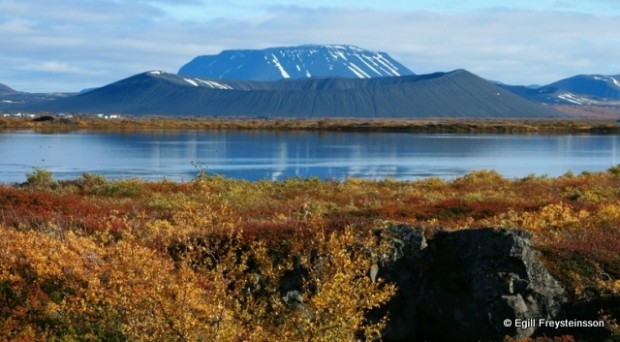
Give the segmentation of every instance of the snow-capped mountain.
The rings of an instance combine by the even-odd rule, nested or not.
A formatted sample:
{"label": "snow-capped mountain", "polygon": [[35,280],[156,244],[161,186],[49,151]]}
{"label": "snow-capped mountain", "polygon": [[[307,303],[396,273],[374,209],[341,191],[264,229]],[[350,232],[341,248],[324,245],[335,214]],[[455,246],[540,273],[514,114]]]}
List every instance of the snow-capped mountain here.
{"label": "snow-capped mountain", "polygon": [[179,75],[218,79],[272,81],[284,79],[324,78],[332,77],[347,78],[367,78],[410,75],[414,73],[385,53],[366,50],[355,46],[347,45],[302,45],[291,47],[277,47],[260,50],[226,50],[217,55],[199,56],[180,68]]}
{"label": "snow-capped mountain", "polygon": [[572,92],[554,87],[546,86],[538,87],[518,86],[502,84],[498,84],[498,86],[530,100],[536,102],[553,105],[596,105],[599,103],[590,96],[577,94]]}
{"label": "snow-capped mountain", "polygon": [[599,75],[579,75],[563,79],[541,87],[534,87],[516,86],[501,84],[497,85],[501,87],[521,96],[536,102],[548,104],[602,106],[616,106],[620,105],[620,75],[611,76]]}
{"label": "snow-capped mountain", "polygon": [[620,99],[620,75],[611,76],[599,75],[579,75],[568,78],[549,84],[548,87],[553,87],[577,94],[592,96],[601,99]]}

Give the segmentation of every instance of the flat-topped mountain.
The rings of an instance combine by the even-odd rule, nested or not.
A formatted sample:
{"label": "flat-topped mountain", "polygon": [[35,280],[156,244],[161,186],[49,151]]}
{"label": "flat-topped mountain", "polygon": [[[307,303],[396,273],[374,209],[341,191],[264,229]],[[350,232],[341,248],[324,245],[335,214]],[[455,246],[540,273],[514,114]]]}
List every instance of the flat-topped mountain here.
{"label": "flat-topped mountain", "polygon": [[180,68],[179,75],[215,79],[272,81],[284,79],[324,78],[367,78],[410,75],[414,73],[385,53],[366,50],[355,46],[347,45],[302,45],[292,47],[277,47],[260,50],[226,50],[217,55],[199,56]]}
{"label": "flat-topped mountain", "polygon": [[22,107],[29,110],[62,112],[179,115],[203,115],[227,117],[294,117],[315,118],[340,117],[379,118],[383,117],[406,118],[438,117],[461,118],[538,118],[557,117],[561,114],[520,97],[464,70],[458,70],[445,73],[364,79],[344,79],[340,78],[288,80],[273,82],[222,80],[180,76],[159,71],[146,72],[88,92],[56,100],[31,103]]}

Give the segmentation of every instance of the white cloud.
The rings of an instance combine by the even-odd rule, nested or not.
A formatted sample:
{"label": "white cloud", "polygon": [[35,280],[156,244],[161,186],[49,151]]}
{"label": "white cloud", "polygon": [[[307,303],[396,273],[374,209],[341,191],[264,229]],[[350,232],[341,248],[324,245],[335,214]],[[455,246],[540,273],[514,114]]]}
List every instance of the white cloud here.
{"label": "white cloud", "polygon": [[[368,9],[321,7],[316,8],[277,6],[252,16],[203,20],[179,20],[164,10],[171,4],[168,0],[132,2],[126,1],[96,1],[60,0],[51,5],[49,1],[35,0],[27,2],[6,0],[0,6],[0,81],[16,89],[30,91],[72,91],[105,84],[146,70],[161,69],[173,72],[197,55],[218,53],[224,49],[249,48],[316,43],[354,44],[364,48],[385,51],[417,73],[425,73],[465,68],[484,77],[514,84],[546,83],[579,73],[618,74],[620,17],[570,12],[513,10],[503,9],[453,12],[372,10]],[[189,9],[197,0],[184,1]],[[55,79],[48,78],[53,72]]]}
{"label": "white cloud", "polygon": [[55,61],[46,61],[38,64],[26,66],[26,69],[32,71],[39,71],[49,73],[74,74],[78,74],[83,73],[83,70],[74,66],[70,66],[69,64],[61,62]]}

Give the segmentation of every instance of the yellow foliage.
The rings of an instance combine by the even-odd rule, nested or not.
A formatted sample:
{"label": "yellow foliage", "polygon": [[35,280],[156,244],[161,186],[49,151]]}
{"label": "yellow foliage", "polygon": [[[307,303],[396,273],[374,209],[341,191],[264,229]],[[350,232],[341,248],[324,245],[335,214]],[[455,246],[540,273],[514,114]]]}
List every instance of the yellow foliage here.
{"label": "yellow foliage", "polygon": [[608,294],[610,294],[616,296],[620,296],[620,280],[609,280],[605,281],[601,280],[598,283],[599,288],[604,289],[602,290]]}
{"label": "yellow foliage", "polygon": [[608,228],[617,229],[618,222],[620,222],[620,202],[615,202],[609,204],[603,205],[596,213],[594,219],[596,224],[598,228]]}
{"label": "yellow foliage", "polygon": [[304,288],[303,311],[287,303],[279,296],[278,283],[284,271],[293,267],[289,261],[274,262],[265,246],[259,242],[243,244],[241,232],[231,233],[217,240],[182,238],[173,234],[174,227],[166,221],[156,221],[149,225],[148,231],[155,246],[170,245],[176,238],[179,248],[174,257],[166,251],[141,245],[144,241],[126,233],[119,241],[102,242],[70,232],[52,235],[43,232],[21,231],[0,227],[0,282],[16,293],[26,291],[30,308],[12,307],[11,319],[0,323],[0,337],[32,336],[36,339],[49,339],[49,328],[37,328],[35,323],[51,320],[70,329],[77,338],[104,339],[113,335],[137,341],[234,341],[299,340],[303,341],[354,340],[361,331],[369,340],[377,338],[384,322],[373,323],[365,321],[364,314],[389,299],[394,292],[394,287],[382,282],[372,283],[367,274],[370,267],[371,251],[380,252],[348,229],[342,234],[325,234],[313,244],[319,259],[311,261],[307,254],[302,259],[311,276],[306,281],[311,287]]}
{"label": "yellow foliage", "polygon": [[374,246],[371,238],[362,238],[356,235],[352,228],[347,228],[343,233],[318,236],[316,240],[314,261],[308,257],[302,258],[302,265],[310,273],[306,282],[304,298],[293,306],[278,301],[279,311],[286,312],[289,318],[283,320],[280,340],[297,341],[357,341],[360,331],[367,340],[380,340],[380,333],[386,322],[370,322],[362,315],[386,302],[395,292],[395,287],[382,281],[373,282],[368,275],[373,262],[389,248],[386,244]]}
{"label": "yellow foliage", "polygon": [[557,238],[557,236],[562,234],[581,230],[589,224],[589,220],[592,215],[588,212],[583,210],[576,212],[569,206],[561,202],[550,204],[535,212],[518,212],[511,210],[481,222],[482,225],[497,227],[512,228],[522,228],[533,232],[541,240],[552,238]]}
{"label": "yellow foliage", "polygon": [[555,230],[563,230],[580,228],[579,226],[581,222],[589,216],[589,213],[585,211],[581,211],[576,213],[568,206],[561,202],[556,204],[551,204],[544,207],[538,212],[534,213],[525,212],[522,216],[522,227],[535,232],[542,232],[550,229]]}

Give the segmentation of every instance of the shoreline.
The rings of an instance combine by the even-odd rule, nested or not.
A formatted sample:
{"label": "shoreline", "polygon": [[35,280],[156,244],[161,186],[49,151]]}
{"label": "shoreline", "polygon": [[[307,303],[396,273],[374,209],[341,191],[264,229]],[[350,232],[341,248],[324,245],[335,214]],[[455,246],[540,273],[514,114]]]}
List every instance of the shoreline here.
{"label": "shoreline", "polygon": [[620,134],[620,127],[613,120],[527,120],[515,119],[493,120],[458,119],[365,119],[338,118],[322,119],[264,118],[235,118],[231,119],[186,117],[171,118],[163,117],[122,117],[111,119],[100,118],[95,116],[78,116],[71,118],[48,116],[40,116],[36,119],[28,118],[0,118],[0,131],[9,131],[27,129],[42,131],[110,130],[118,131],[147,130],[255,130],[288,131],[351,132],[428,133],[508,134]]}

